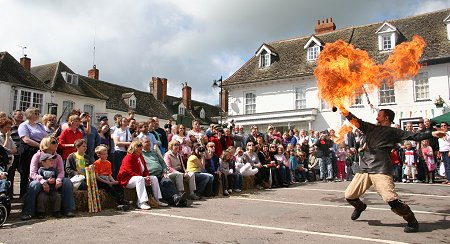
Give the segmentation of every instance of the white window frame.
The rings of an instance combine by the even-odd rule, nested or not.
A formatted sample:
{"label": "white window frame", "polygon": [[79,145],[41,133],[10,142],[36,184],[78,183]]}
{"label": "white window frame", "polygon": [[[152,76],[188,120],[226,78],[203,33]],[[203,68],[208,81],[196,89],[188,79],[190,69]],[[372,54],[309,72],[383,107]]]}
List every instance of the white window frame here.
{"label": "white window frame", "polygon": [[186,108],[182,102],[178,107],[178,114],[182,115],[186,115]]}
{"label": "white window frame", "polygon": [[94,113],[94,105],[90,104],[85,104],[83,107],[83,112],[87,113],[85,112],[90,113],[88,114],[92,117]]}
{"label": "white window frame", "polygon": [[253,92],[244,92],[244,114],[255,114],[256,112],[256,94]]}
{"label": "white window frame", "polygon": [[66,120],[69,113],[71,113],[75,106],[75,102],[74,102],[70,100],[65,100],[64,102],[63,100],[62,111],[63,112],[62,117],[65,121]]}
{"label": "white window frame", "polygon": [[[43,113],[44,98],[44,93],[27,89],[26,89],[21,88],[14,91],[13,110],[19,109],[23,111],[24,111],[30,107],[33,107],[38,108],[41,113]],[[23,101],[21,100],[25,97],[22,96],[26,94],[24,93],[29,93],[29,100],[27,101]]]}
{"label": "white window frame", "polygon": [[306,91],[305,87],[295,87],[294,90],[294,105],[295,109],[305,109],[306,107]]}
{"label": "white window frame", "polygon": [[136,108],[136,98],[130,97],[128,101],[128,103],[129,107],[134,108]]}
{"label": "white window frame", "polygon": [[269,53],[265,52],[260,55],[260,67],[262,68],[269,67],[271,64],[271,55]]}
{"label": "white window frame", "polygon": [[384,51],[388,51],[393,49],[393,44],[392,35],[390,34],[388,35],[381,35],[382,41],[382,50]]}
{"label": "white window frame", "polygon": [[352,103],[352,105],[350,106],[355,107],[362,107],[363,105],[363,96],[361,95],[356,96],[353,100]]}
{"label": "white window frame", "polygon": [[308,47],[307,50],[307,61],[313,61],[317,60],[318,57],[320,53],[320,46],[318,45],[313,45],[315,46]]}
{"label": "white window frame", "polygon": [[390,87],[388,85],[386,82],[384,82],[379,89],[379,105],[385,105],[394,104],[396,103],[395,94],[395,88],[394,86]]}
{"label": "white window frame", "polygon": [[77,74],[73,74],[66,72],[62,72],[63,77],[66,82],[67,83],[75,85],[78,85],[78,76]]}
{"label": "white window frame", "polygon": [[428,101],[430,100],[429,87],[429,79],[428,72],[420,72],[420,73],[416,75],[413,81],[414,87],[414,98],[416,102],[421,101]]}
{"label": "white window frame", "polygon": [[205,112],[203,108],[200,110],[200,115],[199,113],[200,118],[205,119]]}

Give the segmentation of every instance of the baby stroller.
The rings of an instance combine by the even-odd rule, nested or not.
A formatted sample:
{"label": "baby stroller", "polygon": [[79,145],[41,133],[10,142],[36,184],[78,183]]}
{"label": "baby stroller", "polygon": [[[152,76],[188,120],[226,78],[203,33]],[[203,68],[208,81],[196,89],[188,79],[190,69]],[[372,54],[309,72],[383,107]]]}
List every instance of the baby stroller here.
{"label": "baby stroller", "polygon": [[8,193],[0,193],[0,228],[6,222],[7,218],[10,214],[11,208],[11,203],[10,198]]}
{"label": "baby stroller", "polygon": [[11,209],[11,203],[9,195],[10,186],[11,182],[6,179],[7,174],[6,169],[6,167],[9,162],[7,153],[5,149],[1,146],[0,147],[0,175],[3,177],[0,177],[0,228],[6,222],[7,218],[10,213]]}

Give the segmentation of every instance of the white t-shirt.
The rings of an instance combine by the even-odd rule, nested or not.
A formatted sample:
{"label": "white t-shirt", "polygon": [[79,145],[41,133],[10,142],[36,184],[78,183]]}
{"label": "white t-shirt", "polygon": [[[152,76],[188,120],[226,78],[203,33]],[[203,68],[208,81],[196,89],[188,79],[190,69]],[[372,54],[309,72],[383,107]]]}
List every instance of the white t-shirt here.
{"label": "white t-shirt", "polygon": [[[112,138],[113,136],[113,139],[117,138],[119,142],[131,142],[132,140],[132,136],[128,128],[128,127],[124,130],[123,130],[120,128],[115,129]],[[114,147],[116,151],[122,151],[126,152],[127,150],[125,146],[120,146],[120,147],[116,145]]]}

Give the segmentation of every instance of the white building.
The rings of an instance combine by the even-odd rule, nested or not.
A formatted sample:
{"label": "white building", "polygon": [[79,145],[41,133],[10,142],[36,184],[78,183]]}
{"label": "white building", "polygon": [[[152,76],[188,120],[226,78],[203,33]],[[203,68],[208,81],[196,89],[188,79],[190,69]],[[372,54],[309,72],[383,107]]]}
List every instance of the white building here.
{"label": "white building", "polygon": [[[345,120],[337,113],[333,113],[327,105],[318,99],[317,81],[313,74],[318,56],[326,43],[331,43],[340,39],[368,52],[369,56],[378,63],[382,63],[392,52],[396,45],[406,41],[411,41],[413,35],[419,35],[428,43],[420,60],[422,67],[415,78],[405,81],[397,81],[394,87],[384,86],[368,95],[373,108],[368,104],[366,96],[360,96],[349,110],[366,121],[375,122],[377,109],[388,108],[394,110],[396,114],[395,122],[403,125],[408,121],[416,121],[420,118],[432,118],[442,114],[448,109],[450,94],[450,8],[438,11],[406,18],[337,30],[331,18],[317,22],[314,35],[265,43],[258,48],[255,55],[222,84],[226,91],[220,101],[227,101],[223,107],[228,110],[228,120],[234,119],[235,123],[247,127],[256,124],[264,131],[270,123],[280,130],[286,130],[288,127],[319,130],[340,127]],[[448,104],[441,108],[437,108],[433,101],[439,96]]]}

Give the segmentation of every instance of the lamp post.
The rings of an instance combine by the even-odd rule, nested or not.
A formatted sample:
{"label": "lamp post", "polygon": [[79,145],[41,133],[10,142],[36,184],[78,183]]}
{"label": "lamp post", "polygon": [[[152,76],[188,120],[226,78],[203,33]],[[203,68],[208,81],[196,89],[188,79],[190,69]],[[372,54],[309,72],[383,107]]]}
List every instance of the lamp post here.
{"label": "lamp post", "polygon": [[219,80],[214,80],[212,86],[215,89],[220,88],[219,105],[220,109],[221,109],[219,113],[220,113],[220,123],[222,126],[222,94],[223,90],[222,81],[222,75]]}

